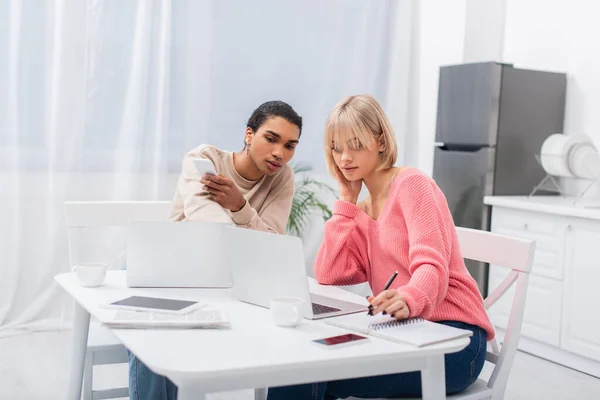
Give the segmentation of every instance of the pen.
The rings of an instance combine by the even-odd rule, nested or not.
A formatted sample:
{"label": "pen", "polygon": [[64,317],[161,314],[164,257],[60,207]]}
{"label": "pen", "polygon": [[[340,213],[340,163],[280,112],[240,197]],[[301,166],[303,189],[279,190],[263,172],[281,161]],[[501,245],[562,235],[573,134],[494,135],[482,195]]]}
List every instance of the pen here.
{"label": "pen", "polygon": [[[388,290],[390,286],[398,275],[398,271],[395,271],[392,275],[388,280],[382,291]],[[370,315],[372,315],[372,308],[373,307],[369,306],[369,310],[367,314]]]}
{"label": "pen", "polygon": [[394,273],[389,279],[383,289],[384,291],[388,289],[395,279],[398,274],[398,271],[395,271]]}

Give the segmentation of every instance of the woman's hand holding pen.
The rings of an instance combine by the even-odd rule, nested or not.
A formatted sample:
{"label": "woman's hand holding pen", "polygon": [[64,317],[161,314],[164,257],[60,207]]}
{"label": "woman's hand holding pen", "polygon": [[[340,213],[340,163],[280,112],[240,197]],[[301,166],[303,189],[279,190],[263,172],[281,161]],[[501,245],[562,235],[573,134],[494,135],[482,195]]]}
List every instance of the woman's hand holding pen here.
{"label": "woman's hand holding pen", "polygon": [[398,271],[395,271],[385,285],[381,293],[375,297],[371,296],[366,297],[370,304],[369,307],[368,315],[375,315],[382,311],[383,315],[388,314],[393,318],[400,320],[408,318],[410,314],[409,308],[405,301],[403,294],[398,289],[388,289],[398,275]]}
{"label": "woman's hand holding pen", "polygon": [[370,304],[369,309],[370,315],[375,315],[379,313],[388,314],[392,317],[400,320],[409,318],[410,311],[402,293],[396,289],[388,289],[383,291],[378,295],[374,297],[370,296],[367,298]]}

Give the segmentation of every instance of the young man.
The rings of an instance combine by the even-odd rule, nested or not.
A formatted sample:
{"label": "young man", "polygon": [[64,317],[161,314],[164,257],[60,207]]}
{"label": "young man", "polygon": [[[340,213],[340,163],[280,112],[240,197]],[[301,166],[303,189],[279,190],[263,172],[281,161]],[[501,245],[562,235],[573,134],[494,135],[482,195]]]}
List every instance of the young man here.
{"label": "young man", "polygon": [[[294,180],[292,168],[287,164],[293,156],[301,134],[302,119],[291,106],[281,101],[270,101],[259,106],[252,114],[248,121],[244,136],[245,145],[241,152],[228,152],[209,145],[200,146],[185,155],[182,165],[182,170],[173,200],[170,218],[176,221],[191,220],[230,223],[246,228],[284,234],[289,216],[294,192]],[[177,387],[164,376],[156,375],[130,352],[129,357],[129,384],[130,398],[137,400],[174,400],[177,396]],[[217,175],[199,174],[193,163],[193,158],[206,158],[215,165]]]}

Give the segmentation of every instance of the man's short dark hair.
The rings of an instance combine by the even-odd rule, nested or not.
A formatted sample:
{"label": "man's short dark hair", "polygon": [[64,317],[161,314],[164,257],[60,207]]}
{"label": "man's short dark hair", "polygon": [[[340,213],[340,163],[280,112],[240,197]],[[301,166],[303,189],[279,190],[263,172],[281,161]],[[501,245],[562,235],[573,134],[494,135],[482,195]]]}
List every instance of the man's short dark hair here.
{"label": "man's short dark hair", "polygon": [[251,115],[247,123],[247,127],[251,128],[256,133],[259,128],[270,118],[275,117],[280,117],[299,127],[300,135],[302,131],[302,117],[298,115],[296,111],[288,104],[282,101],[269,101],[260,105]]}

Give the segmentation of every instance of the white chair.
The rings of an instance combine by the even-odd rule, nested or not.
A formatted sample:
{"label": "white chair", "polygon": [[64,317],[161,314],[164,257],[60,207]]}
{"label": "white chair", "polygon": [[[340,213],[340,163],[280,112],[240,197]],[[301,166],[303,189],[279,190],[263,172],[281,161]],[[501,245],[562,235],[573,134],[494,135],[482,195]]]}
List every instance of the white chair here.
{"label": "white chair", "polygon": [[457,231],[462,253],[464,258],[508,268],[512,270],[496,289],[483,301],[486,310],[493,306],[516,282],[516,287],[509,319],[501,350],[496,340],[490,341],[491,349],[487,350],[486,361],[495,365],[489,381],[479,379],[466,390],[458,394],[446,397],[455,400],[498,400],[503,399],[508,379],[517,350],[523,318],[528,285],[535,249],[535,241],[526,240],[484,231],[457,227]]}
{"label": "white chair", "polygon": [[[95,261],[93,260],[82,260],[78,253],[78,240],[82,230],[90,228],[99,228],[125,226],[131,221],[144,221],[167,220],[170,202],[166,201],[128,201],[124,202],[114,201],[77,201],[64,203],[66,223],[68,229],[70,265],[83,261]],[[128,363],[128,356],[125,348],[112,333],[98,322],[91,320],[89,329],[83,385],[83,400],[111,399],[125,397],[129,397],[128,387],[124,387],[101,390],[93,390],[93,366],[98,365]]]}

